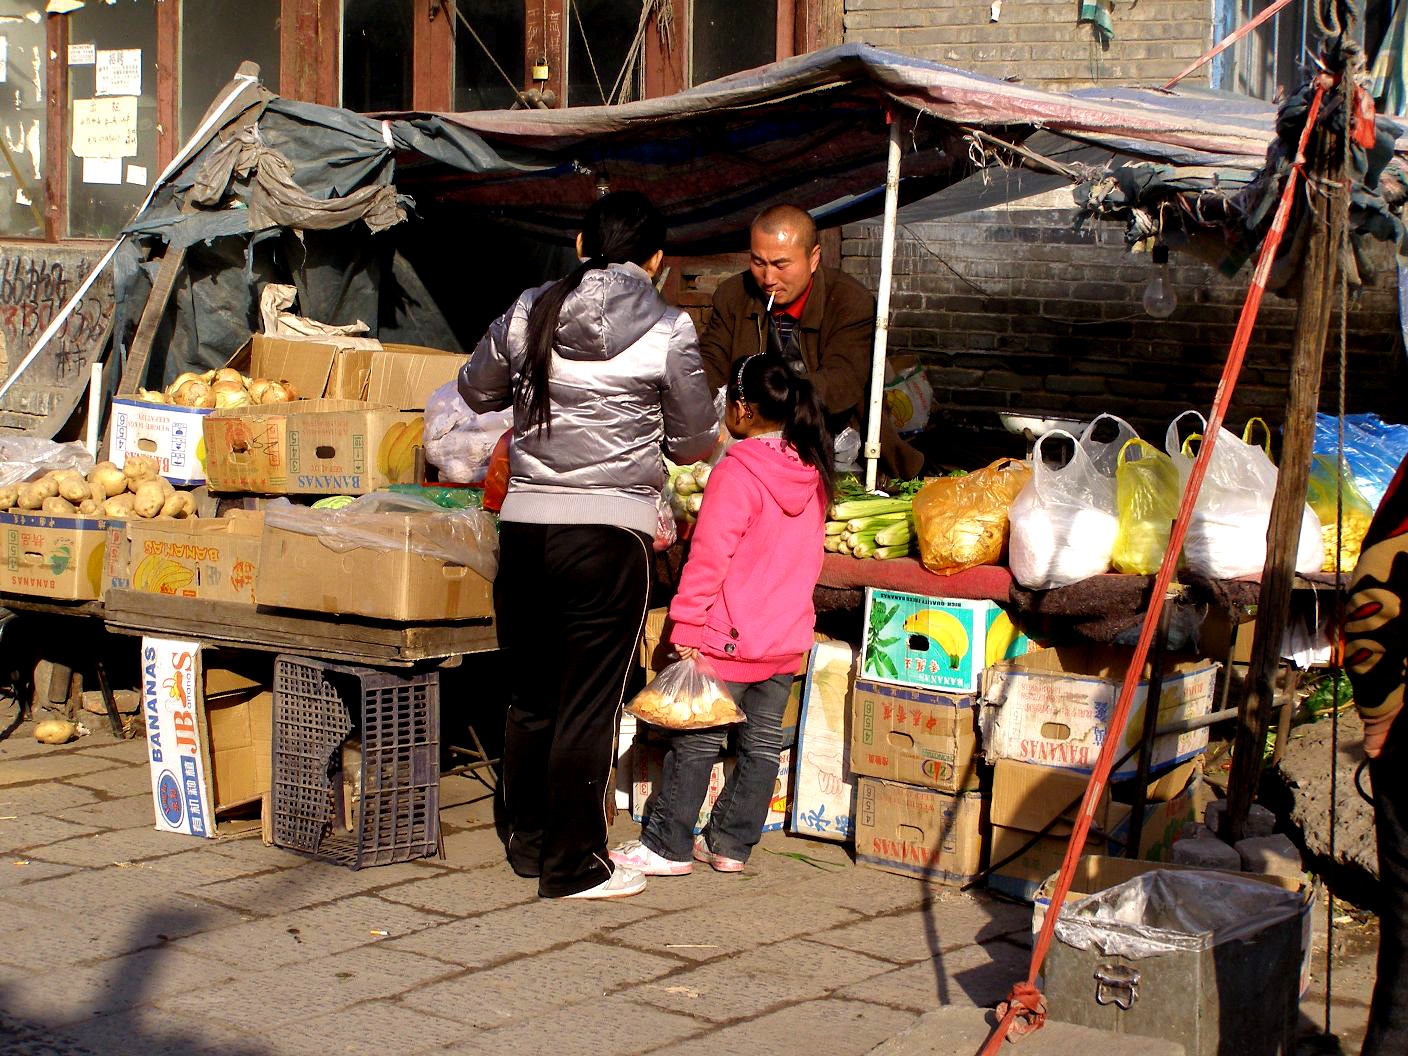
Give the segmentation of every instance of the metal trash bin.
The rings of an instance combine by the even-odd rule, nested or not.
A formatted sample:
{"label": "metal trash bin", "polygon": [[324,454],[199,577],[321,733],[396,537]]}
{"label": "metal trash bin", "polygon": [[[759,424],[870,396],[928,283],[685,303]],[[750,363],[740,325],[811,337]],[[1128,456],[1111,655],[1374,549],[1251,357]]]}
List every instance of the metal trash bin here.
{"label": "metal trash bin", "polygon": [[1154,870],[1067,905],[1055,927],[1054,940],[1045,963],[1043,988],[1050,1018],[1119,1033],[1156,1037],[1182,1043],[1189,1056],[1277,1056],[1293,1054],[1297,1018],[1301,936],[1298,899],[1294,894],[1254,881],[1211,872]]}

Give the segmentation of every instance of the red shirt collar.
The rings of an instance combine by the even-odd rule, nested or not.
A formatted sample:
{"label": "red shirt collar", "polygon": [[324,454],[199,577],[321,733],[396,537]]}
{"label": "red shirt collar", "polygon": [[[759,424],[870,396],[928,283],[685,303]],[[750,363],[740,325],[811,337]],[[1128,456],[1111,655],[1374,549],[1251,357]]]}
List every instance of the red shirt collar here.
{"label": "red shirt collar", "polygon": [[773,316],[785,314],[796,320],[800,320],[815,282],[815,274],[804,291],[794,302],[781,308],[774,308]]}

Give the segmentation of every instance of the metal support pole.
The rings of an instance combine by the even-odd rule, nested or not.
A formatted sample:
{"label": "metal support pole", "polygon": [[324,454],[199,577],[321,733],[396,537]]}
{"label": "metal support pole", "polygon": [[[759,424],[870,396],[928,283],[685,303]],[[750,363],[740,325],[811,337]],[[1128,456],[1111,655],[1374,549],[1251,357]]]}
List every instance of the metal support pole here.
{"label": "metal support pole", "polygon": [[897,117],[889,115],[889,137],[883,220],[880,275],[877,290],[876,321],[866,429],[867,433],[863,451],[866,462],[865,486],[868,491],[876,489],[880,451],[880,431],[889,322],[894,251],[897,227],[898,187],[900,175],[900,126]]}

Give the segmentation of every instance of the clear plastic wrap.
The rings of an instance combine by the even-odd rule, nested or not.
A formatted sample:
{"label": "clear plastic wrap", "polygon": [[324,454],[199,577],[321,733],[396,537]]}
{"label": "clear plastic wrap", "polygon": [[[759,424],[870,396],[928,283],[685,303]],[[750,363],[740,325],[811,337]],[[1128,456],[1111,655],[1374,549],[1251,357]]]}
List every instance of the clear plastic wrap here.
{"label": "clear plastic wrap", "polygon": [[626,707],[626,712],[648,723],[665,729],[682,730],[703,729],[744,722],[746,718],[737,707],[728,688],[702,656],[677,661],[664,668]]}
{"label": "clear plastic wrap", "polygon": [[438,469],[442,480],[459,483],[478,484],[483,482],[496,444],[503,433],[513,425],[513,409],[480,415],[471,410],[464,402],[458,391],[457,381],[452,380],[438,388],[427,400],[423,443],[426,460]]}
{"label": "clear plastic wrap", "polygon": [[0,487],[22,482],[52,470],[75,469],[87,476],[94,466],[94,460],[83,445],[75,442],[57,443],[51,440],[21,435],[0,436]]}
{"label": "clear plastic wrap", "polygon": [[1264,882],[1204,871],[1153,870],[1068,905],[1062,912],[1054,928],[1057,940],[1079,950],[1093,946],[1105,955],[1137,959],[1182,951],[1200,951],[1247,937],[1300,914],[1298,895]]}
{"label": "clear plastic wrap", "polygon": [[[338,553],[358,548],[400,550],[408,545],[412,552],[469,568],[491,581],[497,573],[498,535],[492,516],[480,509],[448,510],[422,496],[374,491],[339,509],[317,509],[295,505],[283,499],[271,502],[265,509],[265,525],[316,537],[328,548]],[[419,515],[404,519],[394,515]]]}

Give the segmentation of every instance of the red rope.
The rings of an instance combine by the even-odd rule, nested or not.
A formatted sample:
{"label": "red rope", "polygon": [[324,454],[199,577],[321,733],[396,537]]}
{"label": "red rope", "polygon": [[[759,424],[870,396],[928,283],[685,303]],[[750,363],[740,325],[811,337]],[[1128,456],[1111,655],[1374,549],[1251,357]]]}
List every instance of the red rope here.
{"label": "red rope", "polygon": [[1202,56],[1164,85],[1163,90],[1170,90],[1180,81],[1200,68],[1217,55],[1288,6],[1293,0],[1277,0],[1251,20],[1230,34]]}
{"label": "red rope", "polygon": [[1263,244],[1204,433],[1153,589],[1149,606],[1100,753],[1095,764],[1033,952],[1027,979],[1015,985],[1005,1005],[999,1006],[1000,1020],[978,1056],[993,1056],[1010,1033],[1019,1035],[1040,1028],[1046,1008],[1036,982],[1082,851],[1095,810],[1105,790],[1117,746],[1121,743],[1131,706],[1186,535],[1189,519],[1202,483],[1241,368],[1278,247],[1285,232],[1299,179],[1303,176],[1306,146],[1319,114],[1324,91],[1334,82],[1325,76],[1319,77],[1298,147],[1274,220]]}

